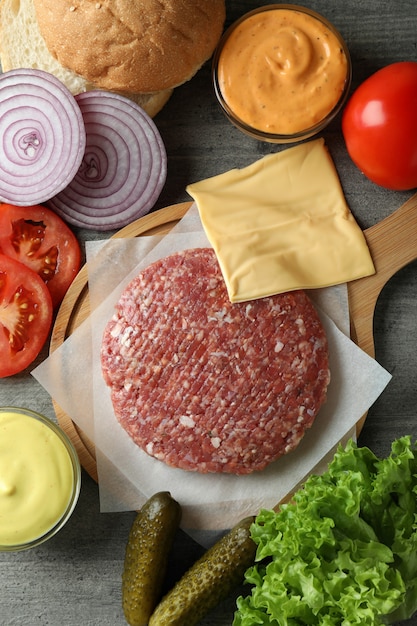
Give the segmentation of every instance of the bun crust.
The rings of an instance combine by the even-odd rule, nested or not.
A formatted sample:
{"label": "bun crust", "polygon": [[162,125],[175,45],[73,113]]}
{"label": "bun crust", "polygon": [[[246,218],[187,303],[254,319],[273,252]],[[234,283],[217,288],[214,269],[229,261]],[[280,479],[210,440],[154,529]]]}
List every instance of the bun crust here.
{"label": "bun crust", "polygon": [[13,0],[0,0],[0,58],[3,72],[20,68],[29,68],[45,70],[54,75],[65,84],[70,91],[74,94],[85,91],[91,87],[84,78],[62,67],[55,58],[51,56],[37,26],[35,11],[33,5],[33,0],[21,0],[18,4]]}
{"label": "bun crust", "polygon": [[[19,68],[37,68],[48,72],[54,75],[75,95],[98,87],[70,69],[64,68],[50,53],[43,38],[40,33],[32,0],[20,0],[18,6],[14,0],[0,0],[0,60],[3,72]],[[165,105],[172,94],[172,89],[145,94],[137,93],[120,93],[128,97],[142,107],[150,117],[154,117]]]}
{"label": "bun crust", "polygon": [[98,87],[115,91],[148,93],[174,88],[191,78],[211,56],[222,34],[225,18],[225,0],[59,0],[33,0],[40,31],[52,56],[63,66],[73,71]]}

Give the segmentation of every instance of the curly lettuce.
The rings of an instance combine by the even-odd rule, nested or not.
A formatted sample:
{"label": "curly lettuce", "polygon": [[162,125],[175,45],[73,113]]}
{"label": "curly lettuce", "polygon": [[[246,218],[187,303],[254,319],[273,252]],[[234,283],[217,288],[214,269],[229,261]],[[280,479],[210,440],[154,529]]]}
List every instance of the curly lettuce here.
{"label": "curly lettuce", "polygon": [[288,504],[282,505],[278,511],[262,510],[251,527],[252,537],[257,544],[256,563],[245,573],[245,579],[252,587],[249,595],[238,597],[233,626],[368,626],[376,626],[408,619],[417,609],[417,449],[408,436],[393,442],[390,455],[383,459],[377,458],[370,449],[349,441],[345,448],[340,445],[325,474],[310,476]]}

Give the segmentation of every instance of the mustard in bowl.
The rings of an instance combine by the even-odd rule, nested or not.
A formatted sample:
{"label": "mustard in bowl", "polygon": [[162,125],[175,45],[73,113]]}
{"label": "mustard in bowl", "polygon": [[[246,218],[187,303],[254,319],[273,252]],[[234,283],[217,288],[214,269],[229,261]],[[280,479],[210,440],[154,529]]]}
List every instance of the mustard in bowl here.
{"label": "mustard in bowl", "polygon": [[81,482],[81,469],[77,454],[71,442],[64,432],[51,420],[31,410],[14,407],[2,407],[0,411],[0,551],[17,551],[37,546],[56,534],[68,520],[75,507],[79,494]]}

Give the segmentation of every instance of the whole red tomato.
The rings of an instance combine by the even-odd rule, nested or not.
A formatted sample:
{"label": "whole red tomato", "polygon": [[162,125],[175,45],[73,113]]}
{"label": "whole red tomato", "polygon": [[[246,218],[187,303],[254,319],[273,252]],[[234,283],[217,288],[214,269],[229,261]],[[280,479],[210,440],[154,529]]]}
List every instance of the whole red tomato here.
{"label": "whole red tomato", "polygon": [[352,95],[345,108],[342,118],[342,129],[348,153],[355,164],[371,181],[385,188],[396,190],[409,190],[417,187],[417,62],[404,61],[389,65],[376,72],[363,82]]}

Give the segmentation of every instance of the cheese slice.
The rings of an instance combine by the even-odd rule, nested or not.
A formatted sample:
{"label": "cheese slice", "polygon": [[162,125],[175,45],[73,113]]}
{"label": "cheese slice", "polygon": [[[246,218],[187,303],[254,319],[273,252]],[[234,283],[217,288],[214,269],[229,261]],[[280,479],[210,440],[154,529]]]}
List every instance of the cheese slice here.
{"label": "cheese slice", "polygon": [[373,274],[375,270],[365,237],[347,205],[334,164],[322,137],[264,157],[245,168],[232,170],[187,186],[187,191],[196,202],[204,230],[217,256],[226,284],[231,302],[245,301],[301,288],[317,288],[339,284]]}

